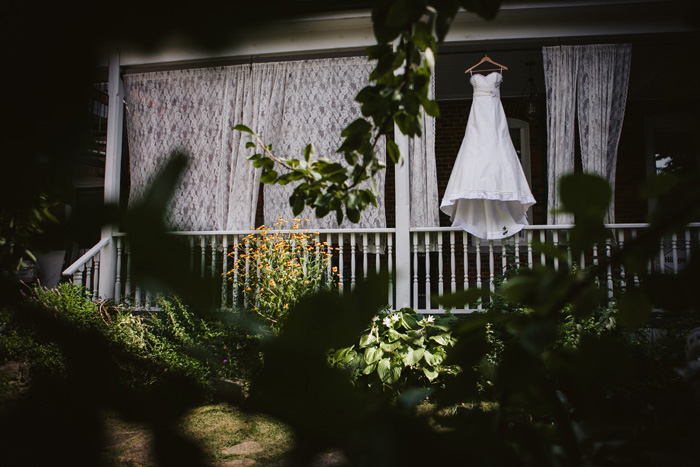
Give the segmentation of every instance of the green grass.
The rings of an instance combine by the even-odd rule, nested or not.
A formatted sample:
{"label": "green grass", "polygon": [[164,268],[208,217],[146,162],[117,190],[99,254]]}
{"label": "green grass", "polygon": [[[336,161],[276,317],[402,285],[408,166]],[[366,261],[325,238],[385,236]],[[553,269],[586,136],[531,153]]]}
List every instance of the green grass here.
{"label": "green grass", "polygon": [[[248,458],[256,461],[255,465],[264,466],[277,465],[293,444],[291,432],[284,424],[265,416],[245,414],[236,408],[224,404],[200,406],[183,419],[181,428],[187,436],[199,442],[209,456],[208,461],[214,464],[228,461]],[[138,432],[133,437],[121,444],[109,447],[107,451],[108,465],[119,467],[138,465],[154,465],[148,457],[148,431],[141,426],[126,423],[114,417],[108,417],[108,426],[111,432],[116,434]],[[259,452],[237,455],[226,455],[221,451],[245,442],[256,442],[260,448]]]}

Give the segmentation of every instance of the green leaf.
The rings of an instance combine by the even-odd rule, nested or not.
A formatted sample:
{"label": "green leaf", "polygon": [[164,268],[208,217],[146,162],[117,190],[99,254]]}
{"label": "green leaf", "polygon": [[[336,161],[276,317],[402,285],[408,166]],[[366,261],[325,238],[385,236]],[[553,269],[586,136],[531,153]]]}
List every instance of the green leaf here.
{"label": "green leaf", "polygon": [[439,344],[444,346],[448,345],[452,343],[452,339],[450,334],[448,333],[443,333],[433,336],[432,335],[429,339],[434,341]]}
{"label": "green leaf", "polygon": [[346,137],[370,132],[372,129],[372,125],[366,120],[362,118],[358,118],[349,124],[341,133],[341,137]]}
{"label": "green leaf", "polygon": [[434,353],[426,349],[425,351],[424,349],[424,356],[425,360],[428,365],[433,366],[439,365],[442,361],[444,357],[442,354],[436,352]]}
{"label": "green leaf", "polygon": [[415,365],[423,358],[424,354],[423,348],[413,349],[409,347],[409,352],[403,355],[403,363],[407,366]]}
{"label": "green leaf", "polygon": [[305,147],[304,152],[304,157],[307,163],[310,161],[311,157],[314,152],[314,147],[312,142]]}
{"label": "green leaf", "polygon": [[480,299],[484,299],[489,295],[489,291],[486,289],[473,288],[466,290],[451,294],[440,296],[434,299],[436,303],[441,305],[448,309],[463,308],[468,305],[476,303]]}
{"label": "green leaf", "polygon": [[377,369],[377,363],[374,363],[364,368],[362,372],[364,375],[368,375],[370,374]]}
{"label": "green leaf", "polygon": [[389,342],[393,342],[396,341],[401,338],[401,334],[399,332],[392,328],[391,328],[387,331],[386,335]]}
{"label": "green leaf", "polygon": [[424,367],[422,368],[423,372],[428,379],[428,380],[432,382],[433,381],[439,376],[439,372],[438,371],[428,367]]}
{"label": "green leaf", "polygon": [[397,341],[390,343],[388,343],[384,342],[380,343],[380,347],[383,351],[388,352],[392,352],[398,348],[402,346],[401,340],[397,340]]}
{"label": "green leaf", "polygon": [[372,346],[367,348],[364,353],[364,359],[366,364],[370,365],[374,363],[379,361],[382,357],[384,352],[380,348]]}
{"label": "green leaf", "polygon": [[277,172],[273,170],[268,170],[263,173],[260,178],[261,183],[270,184],[274,183],[277,178]]}
{"label": "green leaf", "polygon": [[346,211],[347,216],[349,220],[353,223],[358,223],[360,220],[360,212],[359,210],[347,208]]}
{"label": "green leaf", "polygon": [[374,334],[375,333],[369,333],[362,336],[361,337],[359,343],[360,348],[364,348],[373,343],[376,342],[376,338]]}
{"label": "green leaf", "polygon": [[389,358],[384,358],[377,363],[377,372],[380,379],[383,383],[389,385],[396,383],[400,377],[402,368],[396,365],[392,365]]}
{"label": "green leaf", "polygon": [[399,148],[397,144],[392,140],[387,138],[387,152],[390,159],[394,164],[398,163],[401,157],[401,153]]}
{"label": "green leaf", "polygon": [[238,124],[233,127],[234,132],[235,130],[248,133],[253,135],[257,135],[247,126],[242,124]]}
{"label": "green leaf", "polygon": [[618,303],[618,311],[615,317],[621,325],[628,329],[635,329],[645,324],[649,319],[653,311],[653,307],[648,298],[638,287],[628,287]]}
{"label": "green leaf", "polygon": [[247,142],[245,146],[247,148],[254,148],[258,145],[254,142]]}
{"label": "green leaf", "polygon": [[401,324],[406,330],[410,330],[414,329],[418,326],[416,318],[412,315],[404,312],[399,314],[400,318]]}

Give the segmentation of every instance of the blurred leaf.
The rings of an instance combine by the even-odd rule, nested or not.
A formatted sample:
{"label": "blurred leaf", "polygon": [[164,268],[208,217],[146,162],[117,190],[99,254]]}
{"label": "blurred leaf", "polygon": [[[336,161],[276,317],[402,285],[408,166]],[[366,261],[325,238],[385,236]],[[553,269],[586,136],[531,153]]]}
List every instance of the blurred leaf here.
{"label": "blurred leaf", "polygon": [[238,124],[233,127],[233,130],[235,130],[251,134],[251,135],[255,135],[255,133],[247,126],[243,124]]}
{"label": "blurred leaf", "polygon": [[651,315],[653,308],[646,295],[643,291],[635,287],[628,287],[625,291],[618,303],[619,310],[615,316],[617,320],[621,325],[630,330],[635,329],[647,323]]}

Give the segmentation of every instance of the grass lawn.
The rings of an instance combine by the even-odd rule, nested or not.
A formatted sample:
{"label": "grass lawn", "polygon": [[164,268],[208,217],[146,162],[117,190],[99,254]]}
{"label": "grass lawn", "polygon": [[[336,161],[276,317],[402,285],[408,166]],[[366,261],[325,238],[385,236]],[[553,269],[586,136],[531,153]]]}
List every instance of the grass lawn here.
{"label": "grass lawn", "polygon": [[[225,465],[231,461],[248,459],[254,461],[231,463],[231,465],[246,465],[267,466],[280,465],[285,453],[291,448],[293,442],[290,430],[280,422],[261,415],[250,415],[224,404],[202,406],[192,411],[183,421],[182,429],[188,436],[200,442],[210,456],[209,461],[214,465]],[[149,451],[149,432],[140,426],[126,423],[114,417],[108,417],[108,423],[112,445],[108,449],[107,454],[110,464],[116,467],[127,466],[156,465]]]}

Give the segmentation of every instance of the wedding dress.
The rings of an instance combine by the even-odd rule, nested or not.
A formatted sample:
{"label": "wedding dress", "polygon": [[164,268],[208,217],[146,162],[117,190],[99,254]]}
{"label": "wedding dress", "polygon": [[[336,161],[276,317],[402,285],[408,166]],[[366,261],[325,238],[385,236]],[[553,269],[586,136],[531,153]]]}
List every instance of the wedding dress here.
{"label": "wedding dress", "polygon": [[515,234],[528,224],[526,210],[536,202],[532,194],[510,136],[506,118],[500,99],[499,87],[503,80],[501,72],[494,72],[487,75],[475,74],[469,79],[474,89],[473,100],[464,137],[440,207],[441,211],[449,215],[453,226],[461,228],[475,236],[484,239],[499,239]]}

